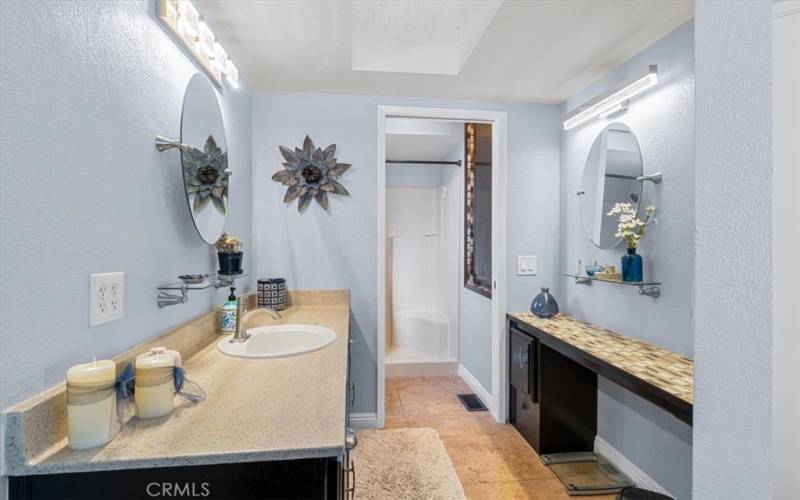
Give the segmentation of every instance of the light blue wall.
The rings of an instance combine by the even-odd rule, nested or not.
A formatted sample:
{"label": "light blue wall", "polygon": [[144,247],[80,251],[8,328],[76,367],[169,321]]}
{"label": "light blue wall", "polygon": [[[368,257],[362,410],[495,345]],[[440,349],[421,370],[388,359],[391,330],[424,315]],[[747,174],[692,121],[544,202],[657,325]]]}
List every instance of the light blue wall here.
{"label": "light blue wall", "polygon": [[[554,283],[557,275],[557,222],[559,113],[558,106],[457,100],[278,92],[258,92],[253,97],[253,143],[254,235],[258,248],[257,273],[259,277],[285,275],[291,288],[350,288],[352,301],[351,332],[356,340],[353,350],[353,374],[357,385],[356,412],[376,411],[377,243],[376,117],[378,105],[397,105],[480,109],[506,111],[508,115],[509,145],[509,233],[508,252],[538,253],[540,260],[540,276],[518,278],[509,270],[509,310],[526,308],[537,286]],[[269,179],[281,164],[278,145],[295,146],[301,143],[306,133],[320,146],[336,143],[339,160],[354,164],[341,180],[353,195],[349,198],[332,196],[330,209],[327,213],[315,205],[299,216],[296,205],[286,206],[282,203],[284,188]],[[463,359],[474,359],[474,366],[467,367],[477,374],[489,374],[490,352],[480,343],[478,352],[462,352]],[[550,208],[548,216],[534,216],[536,207]],[[489,375],[481,375],[479,380],[490,388]]]}
{"label": "light blue wall", "polygon": [[[477,293],[462,286],[460,290],[460,329],[459,344],[460,352],[459,361],[480,383],[487,392],[491,395],[491,300]],[[487,406],[492,402],[486,401],[484,402]]]}
{"label": "light blue wall", "polygon": [[[183,90],[197,69],[155,21],[153,1],[27,2],[0,1],[0,128],[2,132],[0,203],[2,211],[0,278],[0,374],[1,378],[0,407],[4,409],[63,380],[69,365],[109,357],[204,312],[224,300],[224,291],[192,291],[188,304],[159,309],[156,304],[157,285],[184,273],[214,272],[216,253],[196,235],[184,198],[178,152],[157,153],[153,141],[156,135],[179,137]],[[251,249],[251,146],[250,91],[225,89],[222,104],[233,174],[227,230],[244,238],[247,250]],[[112,271],[125,271],[125,319],[89,328],[89,274]]]}
{"label": "light blue wall", "polygon": [[[659,299],[639,296],[636,289],[596,283],[589,287],[575,285],[570,278],[561,278],[560,300],[564,311],[576,317],[689,356],[693,355],[692,294],[694,267],[694,86],[693,25],[688,23],[661,39],[561,105],[564,113],[623,80],[646,70],[649,64],[658,64],[659,85],[632,99],[628,112],[613,120],[627,124],[636,134],[642,150],[645,173],[663,172],[664,180],[660,185],[645,184],[642,204],[656,204],[660,224],[652,227],[640,248],[645,260],[645,275],[663,282]],[[598,435],[680,499],[691,497],[692,471],[692,429],[670,414],[607,380],[600,377],[598,401]],[[562,133],[561,180],[562,184],[561,267],[562,272],[576,272],[578,259],[618,265],[625,246],[601,251],[586,236],[580,217],[579,199],[575,194],[580,185],[583,167],[594,138],[610,121],[596,120]]]}
{"label": "light blue wall", "polygon": [[696,193],[695,330],[694,497],[699,500],[772,499],[773,461],[771,442],[772,369],[772,283],[771,233],[772,217],[772,70],[772,2],[740,2],[704,1],[695,3],[696,23],[695,51],[697,67],[696,168]]}

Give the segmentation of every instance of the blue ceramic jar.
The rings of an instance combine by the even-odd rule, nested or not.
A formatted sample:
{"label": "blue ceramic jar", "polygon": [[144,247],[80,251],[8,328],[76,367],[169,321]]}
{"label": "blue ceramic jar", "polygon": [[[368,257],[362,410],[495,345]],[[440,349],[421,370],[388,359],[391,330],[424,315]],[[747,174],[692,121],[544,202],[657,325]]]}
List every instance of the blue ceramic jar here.
{"label": "blue ceramic jar", "polygon": [[542,287],[540,292],[533,300],[530,308],[532,313],[539,317],[548,318],[555,316],[559,311],[558,305],[554,297],[549,292],[549,288],[545,287]]}

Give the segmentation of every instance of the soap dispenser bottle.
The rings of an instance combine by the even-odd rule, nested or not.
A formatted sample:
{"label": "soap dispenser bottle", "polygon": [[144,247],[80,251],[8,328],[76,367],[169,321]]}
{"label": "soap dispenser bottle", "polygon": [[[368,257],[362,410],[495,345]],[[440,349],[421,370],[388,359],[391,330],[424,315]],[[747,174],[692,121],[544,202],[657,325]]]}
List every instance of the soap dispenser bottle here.
{"label": "soap dispenser bottle", "polygon": [[227,335],[231,335],[235,333],[237,320],[237,299],[234,293],[236,288],[231,286],[230,290],[231,292],[227,300],[220,311],[220,333]]}

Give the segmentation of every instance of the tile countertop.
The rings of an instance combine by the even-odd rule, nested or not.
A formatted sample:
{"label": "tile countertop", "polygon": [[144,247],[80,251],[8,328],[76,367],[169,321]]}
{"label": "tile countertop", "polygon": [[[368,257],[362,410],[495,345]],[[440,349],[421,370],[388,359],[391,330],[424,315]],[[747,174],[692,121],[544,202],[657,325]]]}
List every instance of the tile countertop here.
{"label": "tile countertop", "polygon": [[538,329],[657,387],[689,404],[693,404],[693,361],[687,357],[630,337],[625,336],[561,314],[549,319],[540,318],[528,312],[522,313],[510,313],[509,317]]}
{"label": "tile countertop", "polygon": [[[176,408],[169,416],[151,420],[130,419],[115,439],[103,447],[79,451],[67,448],[63,382],[47,392],[11,408],[5,415],[7,432],[6,475],[25,475],[275,460],[335,456],[344,451],[345,429],[345,403],[349,317],[349,292],[337,291],[290,292],[290,307],[283,311],[281,323],[305,323],[329,327],[337,333],[336,341],[323,349],[298,356],[273,359],[246,359],[229,357],[218,352],[216,345],[221,337],[213,333],[216,314],[211,313],[195,320],[204,322],[192,335],[203,336],[204,342],[186,359],[183,364],[189,379],[200,384],[207,393],[207,399],[198,405]],[[183,342],[170,335],[189,336],[185,330],[195,328],[192,322],[114,358],[117,363],[145,350],[147,346],[162,343],[170,348]],[[48,437],[55,442],[41,442]]]}

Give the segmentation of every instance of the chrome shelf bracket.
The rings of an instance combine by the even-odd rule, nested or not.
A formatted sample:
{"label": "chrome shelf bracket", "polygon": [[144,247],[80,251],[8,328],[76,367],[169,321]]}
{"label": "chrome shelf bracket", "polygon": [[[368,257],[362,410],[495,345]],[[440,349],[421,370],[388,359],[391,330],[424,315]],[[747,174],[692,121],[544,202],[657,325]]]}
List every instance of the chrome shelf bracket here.
{"label": "chrome shelf bracket", "polygon": [[166,292],[167,291],[159,291],[157,303],[159,308],[163,308],[168,306],[187,303],[188,299],[188,285],[183,285],[180,289],[181,293],[180,295]]}
{"label": "chrome shelf bracket", "polygon": [[592,279],[591,279],[587,277],[575,277],[575,284],[590,286],[592,285]]}
{"label": "chrome shelf bracket", "polygon": [[220,288],[233,286],[236,280],[247,276],[247,273],[240,274],[234,274],[230,275],[224,274],[217,274],[213,283],[213,285],[216,289]]}
{"label": "chrome shelf bracket", "polygon": [[661,294],[660,288],[657,286],[649,286],[639,285],[639,294],[642,295],[654,298],[658,298]]}

